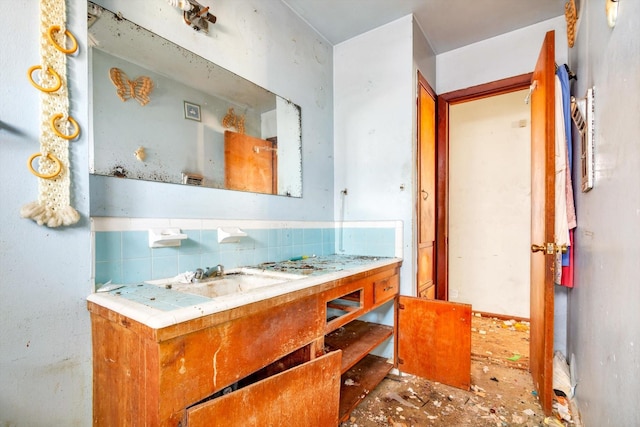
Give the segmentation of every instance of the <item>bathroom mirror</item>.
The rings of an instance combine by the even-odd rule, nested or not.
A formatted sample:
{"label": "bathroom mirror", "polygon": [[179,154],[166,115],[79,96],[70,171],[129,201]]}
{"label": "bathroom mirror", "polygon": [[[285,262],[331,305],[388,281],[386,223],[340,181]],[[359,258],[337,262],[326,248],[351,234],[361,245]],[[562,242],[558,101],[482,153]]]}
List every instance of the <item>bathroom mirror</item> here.
{"label": "bathroom mirror", "polygon": [[280,195],[294,197],[302,197],[301,142],[301,112],[298,106],[215,64],[141,27],[122,16],[88,2],[88,36],[90,47],[91,144],[90,157],[90,172],[98,175]]}

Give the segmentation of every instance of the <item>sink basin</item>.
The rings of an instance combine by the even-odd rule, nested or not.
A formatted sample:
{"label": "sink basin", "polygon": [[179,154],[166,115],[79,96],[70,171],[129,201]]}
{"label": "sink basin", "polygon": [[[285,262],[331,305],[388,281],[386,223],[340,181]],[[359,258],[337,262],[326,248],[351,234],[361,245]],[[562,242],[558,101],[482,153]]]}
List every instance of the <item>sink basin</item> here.
{"label": "sink basin", "polygon": [[249,291],[306,277],[307,276],[296,274],[269,271],[247,268],[240,268],[227,271],[223,276],[212,277],[193,283],[185,283],[180,281],[175,278],[154,280],[148,281],[146,283],[186,293],[198,295],[213,298],[231,294],[245,293]]}

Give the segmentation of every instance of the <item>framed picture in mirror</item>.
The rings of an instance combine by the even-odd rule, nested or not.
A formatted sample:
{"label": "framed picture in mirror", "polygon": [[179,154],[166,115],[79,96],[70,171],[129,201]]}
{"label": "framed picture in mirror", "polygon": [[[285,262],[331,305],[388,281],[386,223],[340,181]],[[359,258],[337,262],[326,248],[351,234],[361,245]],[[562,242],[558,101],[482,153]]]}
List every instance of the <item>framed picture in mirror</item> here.
{"label": "framed picture in mirror", "polygon": [[184,109],[185,119],[188,119],[196,121],[201,121],[201,113],[200,106],[196,104],[186,101],[184,101]]}

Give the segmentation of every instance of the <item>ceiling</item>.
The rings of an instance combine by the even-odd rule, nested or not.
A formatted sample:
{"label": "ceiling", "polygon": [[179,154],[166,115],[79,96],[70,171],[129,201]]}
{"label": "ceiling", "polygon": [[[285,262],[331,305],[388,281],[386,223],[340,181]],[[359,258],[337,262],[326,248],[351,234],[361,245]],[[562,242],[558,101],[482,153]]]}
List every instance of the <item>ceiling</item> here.
{"label": "ceiling", "polygon": [[564,15],[565,0],[281,0],[314,28],[334,46],[353,37],[412,13],[414,14],[436,54],[445,52],[549,19]]}

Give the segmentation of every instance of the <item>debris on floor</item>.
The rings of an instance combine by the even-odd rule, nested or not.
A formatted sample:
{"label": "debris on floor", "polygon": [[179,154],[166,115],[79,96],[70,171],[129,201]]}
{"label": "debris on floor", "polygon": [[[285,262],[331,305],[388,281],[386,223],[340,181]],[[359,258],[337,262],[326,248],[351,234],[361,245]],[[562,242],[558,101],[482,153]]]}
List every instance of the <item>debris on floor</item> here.
{"label": "debris on floor", "polygon": [[512,320],[501,320],[476,315],[472,316],[472,345],[471,390],[467,391],[408,375],[397,376],[389,374],[352,412],[348,421],[342,423],[340,427],[415,427],[424,426],[513,427],[517,426],[536,427],[548,426],[557,427],[575,426],[570,422],[569,403],[559,395],[555,402],[556,408],[552,417],[544,417],[528,368],[529,323]]}

